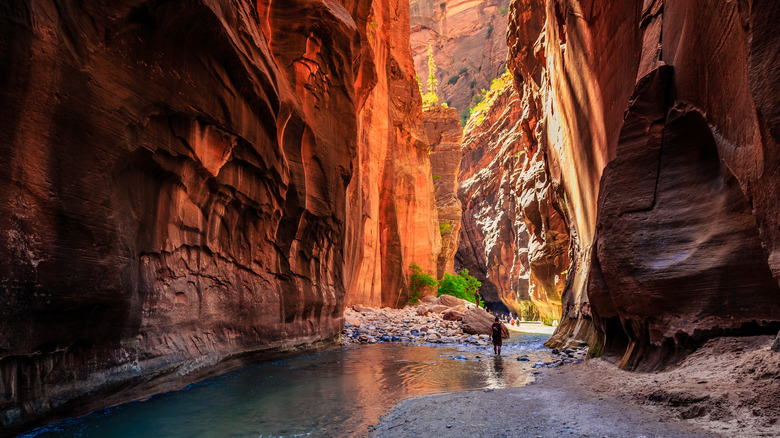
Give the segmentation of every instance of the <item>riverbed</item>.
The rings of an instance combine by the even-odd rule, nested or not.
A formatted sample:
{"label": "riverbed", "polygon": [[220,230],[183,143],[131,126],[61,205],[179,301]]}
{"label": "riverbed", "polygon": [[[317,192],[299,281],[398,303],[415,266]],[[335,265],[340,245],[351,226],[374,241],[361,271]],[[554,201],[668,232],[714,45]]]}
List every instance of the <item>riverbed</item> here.
{"label": "riverbed", "polygon": [[[28,432],[25,437],[227,437],[363,436],[391,406],[404,399],[422,395],[523,386],[533,381],[534,362],[551,360],[552,356],[543,345],[550,335],[513,332],[504,344],[502,357],[492,357],[492,347],[457,345],[380,343],[371,345],[349,345],[305,356],[251,366],[191,385],[183,390],[157,395],[148,399],[94,412],[84,417],[65,420]],[[523,355],[528,361],[517,361]]]}

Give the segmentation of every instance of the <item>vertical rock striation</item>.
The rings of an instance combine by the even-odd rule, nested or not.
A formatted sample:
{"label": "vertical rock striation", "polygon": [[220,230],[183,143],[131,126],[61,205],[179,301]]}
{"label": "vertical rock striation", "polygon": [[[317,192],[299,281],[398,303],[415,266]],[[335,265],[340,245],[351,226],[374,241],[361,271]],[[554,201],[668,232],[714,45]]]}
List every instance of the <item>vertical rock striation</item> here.
{"label": "vertical rock striation", "polygon": [[402,1],[197,1],[29,2],[13,0],[0,6],[0,97],[0,210],[0,426],[10,431],[52,416],[78,413],[172,388],[240,362],[332,342],[341,330],[344,301],[391,305],[406,301],[406,268],[411,259],[433,271],[440,247],[429,162],[409,45],[408,4]]}
{"label": "vertical rock striation", "polygon": [[442,278],[445,273],[455,274],[454,263],[455,255],[458,248],[462,217],[462,205],[457,196],[459,182],[458,175],[462,158],[461,143],[463,136],[463,132],[457,112],[454,108],[447,108],[440,106],[435,106],[427,109],[422,113],[427,136],[430,143],[430,156],[432,175],[435,188],[436,205],[442,242],[442,247],[437,260],[436,278]]}
{"label": "vertical rock striation", "polygon": [[780,17],[780,6],[768,1],[728,3],[666,0],[580,3],[567,1],[513,0],[511,7],[508,37],[511,71],[537,104],[550,173],[571,230],[573,263],[563,301],[564,318],[552,342],[558,344],[581,339],[620,361],[622,368],[651,370],[675,359],[708,337],[724,333],[746,333],[769,329],[780,322],[778,236],[778,173],[777,98],[780,34],[770,23]]}
{"label": "vertical rock striation", "polygon": [[459,196],[464,206],[464,225],[456,261],[483,282],[482,292],[491,307],[504,307],[527,320],[543,319],[548,324],[560,319],[561,295],[565,282],[565,272],[569,266],[568,250],[569,242],[566,223],[557,208],[556,196],[547,173],[545,153],[539,146],[537,125],[538,115],[528,94],[521,98],[510,83],[498,92],[485,114],[471,119],[467,125],[463,145],[464,157],[460,172]]}
{"label": "vertical rock striation", "polygon": [[421,116],[421,103],[409,46],[408,2],[401,0],[374,1],[363,25],[365,29],[364,59],[358,80],[374,86],[364,89],[359,105],[358,148],[354,168],[355,174],[348,187],[348,204],[349,216],[346,246],[347,305],[360,304],[371,306],[404,306],[408,300],[407,269],[413,262],[427,272],[435,273],[441,245],[427,139]]}

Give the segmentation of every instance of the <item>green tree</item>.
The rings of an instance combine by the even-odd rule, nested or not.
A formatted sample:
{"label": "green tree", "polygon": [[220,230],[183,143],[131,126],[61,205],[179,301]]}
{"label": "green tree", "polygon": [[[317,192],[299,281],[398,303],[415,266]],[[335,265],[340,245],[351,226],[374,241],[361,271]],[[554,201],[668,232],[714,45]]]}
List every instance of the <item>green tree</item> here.
{"label": "green tree", "polygon": [[474,295],[481,286],[481,283],[474,277],[470,275],[466,268],[456,275],[445,273],[443,278],[439,282],[438,295],[448,294],[474,303],[475,301]]}
{"label": "green tree", "polygon": [[409,265],[409,304],[416,304],[422,296],[423,292],[431,289],[437,285],[437,281],[432,276],[425,272],[415,262]]}
{"label": "green tree", "polygon": [[438,104],[439,100],[437,93],[438,91],[438,82],[436,75],[437,67],[436,67],[431,46],[429,44],[428,67],[429,72],[427,82],[428,92],[422,95],[423,107],[429,107]]}

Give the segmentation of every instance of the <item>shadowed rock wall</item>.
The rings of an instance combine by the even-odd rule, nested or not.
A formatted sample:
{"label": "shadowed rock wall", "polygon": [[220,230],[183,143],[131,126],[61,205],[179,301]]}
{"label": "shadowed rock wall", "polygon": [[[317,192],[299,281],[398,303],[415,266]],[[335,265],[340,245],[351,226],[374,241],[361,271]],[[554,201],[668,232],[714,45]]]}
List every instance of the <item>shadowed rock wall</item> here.
{"label": "shadowed rock wall", "polygon": [[464,224],[456,264],[467,269],[483,283],[481,290],[490,307],[505,307],[526,320],[544,320],[548,325],[560,319],[561,297],[569,264],[568,252],[569,240],[566,223],[557,208],[556,194],[550,182],[544,150],[540,148],[536,134],[538,115],[528,93],[521,99],[510,82],[498,95],[483,118],[472,118],[466,127],[463,145],[464,157],[459,176],[461,182],[458,194],[464,206]]}
{"label": "shadowed rock wall", "polygon": [[[371,305],[405,302],[408,260],[434,270],[439,247],[432,183],[409,46],[408,25],[388,24],[408,14],[408,3],[300,0],[247,2],[205,1],[162,2],[137,0],[66,2],[53,0],[40,2],[10,1],[0,5],[0,117],[0,410],[0,425],[7,431],[53,416],[77,413],[166,390],[242,362],[334,342],[341,328],[343,304],[358,295]],[[380,139],[387,154],[374,156],[373,139]],[[371,251],[373,264],[366,266],[359,255]],[[373,166],[387,169],[384,174],[373,173]]]}
{"label": "shadowed rock wall", "polygon": [[778,147],[777,120],[780,34],[771,23],[780,18],[780,6],[773,2],[697,2],[665,0],[627,2],[514,0],[511,7],[509,32],[510,68],[519,87],[525,87],[541,109],[542,136],[554,185],[563,195],[558,199],[570,222],[573,263],[563,300],[564,318],[551,343],[560,345],[579,339],[616,358],[627,369],[650,369],[664,365],[712,335],[767,330],[780,321],[778,258]]}
{"label": "shadowed rock wall", "polygon": [[456,253],[458,249],[462,218],[462,205],[457,196],[457,192],[459,184],[458,174],[463,154],[461,150],[461,143],[463,136],[463,132],[457,112],[454,108],[445,108],[441,106],[432,106],[423,112],[424,123],[430,144],[430,154],[432,177],[434,184],[439,226],[442,242],[442,249],[438,256],[436,274],[439,279],[443,278],[444,273],[455,274],[454,263]]}

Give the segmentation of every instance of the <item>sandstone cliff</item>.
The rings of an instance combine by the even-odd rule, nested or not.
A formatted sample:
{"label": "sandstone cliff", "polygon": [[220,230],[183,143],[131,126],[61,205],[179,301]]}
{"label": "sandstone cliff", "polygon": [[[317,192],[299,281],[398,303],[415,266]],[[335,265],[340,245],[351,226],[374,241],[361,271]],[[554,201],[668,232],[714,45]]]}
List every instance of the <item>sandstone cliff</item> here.
{"label": "sandstone cliff", "polygon": [[778,150],[778,102],[780,34],[773,23],[780,17],[780,6],[775,2],[691,2],[668,0],[581,3],[572,1],[512,0],[508,38],[511,68],[518,86],[525,89],[540,110],[539,143],[547,150],[549,173],[560,196],[559,205],[569,219],[573,249],[573,264],[563,301],[564,319],[552,341],[556,344],[582,339],[618,359],[622,367],[649,369],[664,365],[711,335],[764,331],[780,321],[780,256]]}
{"label": "sandstone cliff", "polygon": [[549,324],[560,319],[561,297],[569,264],[568,252],[569,240],[565,222],[556,208],[556,196],[547,173],[544,150],[539,147],[535,135],[538,115],[527,95],[522,99],[518,94],[510,80],[504,87],[495,91],[484,114],[478,114],[467,123],[463,144],[464,157],[459,176],[461,180],[458,194],[464,206],[462,236],[455,262],[483,281],[482,293],[491,308],[505,307],[527,321],[541,319]]}
{"label": "sandstone cliff", "polygon": [[341,329],[344,301],[360,300],[372,305],[405,302],[406,267],[411,260],[433,271],[440,246],[432,183],[409,44],[408,24],[393,20],[408,16],[408,2],[388,0],[369,2],[305,0],[291,1],[53,2],[10,1],[0,6],[0,97],[0,210],[0,424],[6,431],[51,415],[76,413],[175,387],[233,363],[331,342]]}
{"label": "sandstone cliff", "polygon": [[463,132],[457,112],[454,108],[445,108],[441,106],[435,106],[424,110],[423,118],[427,136],[430,146],[430,157],[432,176],[435,188],[435,195],[442,245],[437,261],[437,278],[442,278],[445,273],[455,274],[454,263],[455,256],[458,249],[462,218],[462,205],[458,198],[457,193],[459,182],[458,175],[462,157],[461,144]]}
{"label": "sandstone cliff", "polygon": [[483,89],[489,88],[492,79],[499,76],[505,68],[507,50],[505,39],[507,24],[508,0],[410,0],[411,18],[411,43],[415,66],[424,90],[427,91],[428,61],[429,46],[432,50],[437,68],[440,102],[456,108],[460,116],[465,120],[477,94]]}

